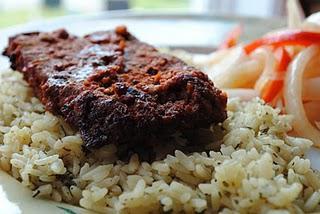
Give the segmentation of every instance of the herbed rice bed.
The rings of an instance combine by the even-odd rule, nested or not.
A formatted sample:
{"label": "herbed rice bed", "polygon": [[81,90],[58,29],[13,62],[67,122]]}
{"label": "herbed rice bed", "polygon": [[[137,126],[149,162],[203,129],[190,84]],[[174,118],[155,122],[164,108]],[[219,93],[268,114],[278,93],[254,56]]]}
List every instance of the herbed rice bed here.
{"label": "herbed rice bed", "polygon": [[223,129],[223,143],[219,152],[209,152],[186,154],[178,150],[172,155],[167,155],[165,159],[151,163],[139,161],[138,155],[132,155],[128,163],[117,160],[115,146],[111,145],[97,151],[93,157],[86,157],[81,148],[82,141],[79,135],[60,119],[45,111],[43,106],[32,94],[31,90],[16,71],[2,72],[0,83],[0,167],[33,191],[34,197],[45,197],[57,201],[62,201],[102,213],[158,213],[162,212],[209,213],[270,213],[276,211],[280,213],[303,213],[320,211],[320,183],[319,174],[310,168],[310,161],[304,158],[304,154],[313,143],[305,139],[290,137],[286,133],[291,130],[292,117],[285,115],[279,115],[279,111],[268,106],[258,99],[247,103],[242,103],[236,100],[230,100],[228,106],[228,119],[219,127],[213,127],[214,130]]}

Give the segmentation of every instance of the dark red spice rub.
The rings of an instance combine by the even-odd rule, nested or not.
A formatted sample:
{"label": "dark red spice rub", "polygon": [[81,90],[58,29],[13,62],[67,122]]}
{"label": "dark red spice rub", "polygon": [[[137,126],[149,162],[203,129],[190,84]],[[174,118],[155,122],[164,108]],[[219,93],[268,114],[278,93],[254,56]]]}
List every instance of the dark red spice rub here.
{"label": "dark red spice rub", "polygon": [[36,95],[46,107],[50,111],[57,115],[61,115],[66,121],[78,129],[84,141],[84,147],[90,150],[111,143],[136,146],[140,143],[147,143],[150,137],[173,133],[178,130],[182,130],[208,127],[213,123],[218,123],[226,120],[226,95],[214,86],[207,76],[199,70],[186,64],[178,58],[165,54],[160,53],[152,46],[139,41],[128,32],[125,27],[121,26],[112,31],[98,32],[81,37],[74,36],[63,30],[59,30],[47,33],[39,32],[20,34],[10,38],[8,46],[3,53],[10,58],[12,69],[22,72],[25,79],[33,89]]}

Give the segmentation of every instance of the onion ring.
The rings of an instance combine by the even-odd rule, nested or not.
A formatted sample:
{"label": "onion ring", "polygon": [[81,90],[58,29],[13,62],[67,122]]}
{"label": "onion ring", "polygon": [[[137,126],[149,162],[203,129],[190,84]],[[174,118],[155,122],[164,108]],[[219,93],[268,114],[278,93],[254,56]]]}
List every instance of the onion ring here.
{"label": "onion ring", "polygon": [[[318,78],[313,78],[304,80],[303,86],[304,84],[303,91],[303,100],[306,101],[320,101],[320,77],[316,77]],[[320,109],[320,106],[319,107]]]}
{"label": "onion ring", "polygon": [[298,55],[293,61],[288,71],[285,79],[284,96],[286,107],[287,113],[294,116],[294,120],[293,127],[298,134],[313,141],[316,147],[320,147],[320,131],[316,127],[312,125],[307,116],[303,106],[302,97],[302,93],[303,77],[305,69],[309,61],[316,55],[320,48],[316,46],[310,46],[298,54]]}
{"label": "onion ring", "polygon": [[238,97],[243,101],[249,101],[256,97],[259,97],[259,92],[253,89],[238,88],[236,89],[223,89],[223,91],[227,93],[229,99],[230,98],[234,98]]}

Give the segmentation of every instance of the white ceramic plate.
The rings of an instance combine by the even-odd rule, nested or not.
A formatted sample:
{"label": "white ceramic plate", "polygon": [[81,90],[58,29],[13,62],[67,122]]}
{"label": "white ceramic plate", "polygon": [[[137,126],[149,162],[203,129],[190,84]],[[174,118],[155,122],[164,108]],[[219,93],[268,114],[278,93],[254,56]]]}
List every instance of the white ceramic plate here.
{"label": "white ceramic plate", "polygon": [[[5,47],[9,36],[22,32],[35,31],[47,31],[59,28],[65,28],[72,33],[77,35],[81,35],[95,31],[111,29],[120,24],[124,24],[128,26],[129,30],[140,39],[157,46],[166,46],[204,52],[212,50],[221,42],[228,31],[238,24],[244,25],[244,32],[242,36],[242,41],[248,41],[260,36],[269,31],[284,26],[284,20],[268,20],[246,17],[238,17],[192,14],[145,13],[123,12],[117,12],[115,13],[105,13],[83,16],[74,16],[61,18],[49,21],[29,23],[25,25],[17,26],[0,31],[0,52]],[[17,181],[0,170],[0,212],[7,211],[4,213],[32,213],[36,214],[65,213],[71,214],[76,213],[93,213],[80,208],[64,204],[32,198],[30,190],[24,187]],[[312,160],[312,164],[313,168],[320,169],[320,155],[317,150],[311,149],[309,156]],[[9,68],[8,60],[4,57],[0,56],[0,70]]]}
{"label": "white ceramic plate", "polygon": [[[284,25],[284,20],[272,19],[267,20],[247,17],[237,17],[197,14],[157,13],[150,12],[140,13],[124,11],[122,12],[112,12],[80,16],[71,16],[48,21],[41,21],[13,27],[6,29],[0,31],[0,50],[6,46],[8,37],[17,33],[32,31],[48,31],[60,28],[65,28],[74,34],[81,35],[95,31],[102,30],[111,29],[118,25],[125,24],[133,34],[143,41],[159,46],[179,47],[207,52],[218,46],[228,32],[236,25],[241,24],[244,26],[244,31],[241,37],[243,41],[249,41],[263,34],[272,29],[278,28]],[[8,66],[6,58],[0,57],[0,68]]]}

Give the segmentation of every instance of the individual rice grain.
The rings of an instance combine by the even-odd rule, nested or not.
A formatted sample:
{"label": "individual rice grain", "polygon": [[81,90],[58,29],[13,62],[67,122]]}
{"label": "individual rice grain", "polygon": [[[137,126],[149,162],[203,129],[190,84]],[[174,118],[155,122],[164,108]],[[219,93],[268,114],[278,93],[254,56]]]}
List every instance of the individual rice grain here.
{"label": "individual rice grain", "polygon": [[48,184],[40,186],[35,190],[33,192],[33,197],[40,196],[48,196],[52,193],[53,189],[51,184]]}
{"label": "individual rice grain", "polygon": [[109,174],[112,168],[112,165],[110,164],[108,165],[102,165],[95,167],[94,168],[90,170],[86,173],[81,176],[81,179],[86,180],[95,181],[93,182],[98,182],[107,177]]}

